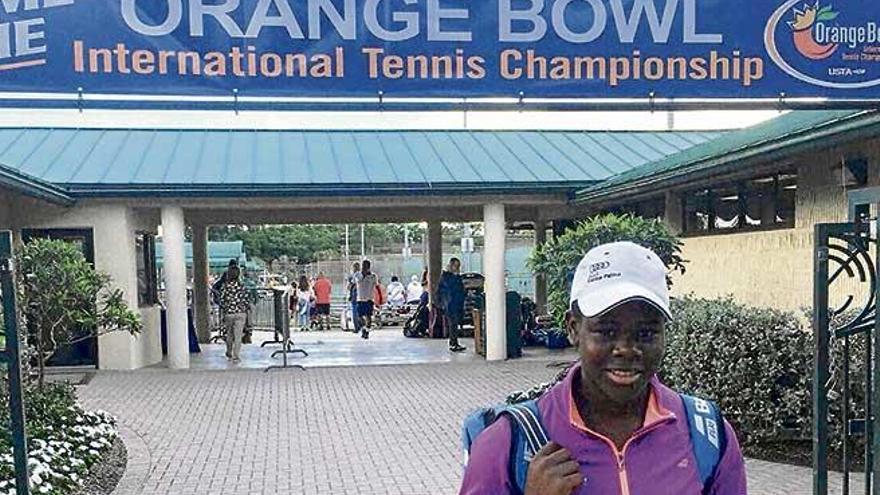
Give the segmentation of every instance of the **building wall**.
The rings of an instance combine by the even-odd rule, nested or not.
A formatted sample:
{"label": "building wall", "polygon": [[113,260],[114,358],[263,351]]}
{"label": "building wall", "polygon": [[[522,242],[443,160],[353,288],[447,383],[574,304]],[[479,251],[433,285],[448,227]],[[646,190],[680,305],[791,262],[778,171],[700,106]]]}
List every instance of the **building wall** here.
{"label": "building wall", "polygon": [[[869,160],[869,185],[880,185],[880,138],[871,141],[797,156],[793,161],[798,171],[795,227],[791,229],[723,235],[712,235],[684,238],[683,257],[688,261],[686,274],[674,277],[673,295],[692,294],[702,297],[719,297],[730,295],[740,302],[759,306],[798,311],[812,306],[814,224],[846,221],[848,216],[846,190],[843,179],[842,158],[859,154]],[[861,290],[856,283],[846,282],[833,287],[839,293]],[[674,208],[667,208],[669,224],[676,226],[680,223],[674,215],[681,213]],[[790,159],[780,165],[792,163]]]}
{"label": "building wall", "polygon": [[[103,369],[132,369],[160,362],[162,358],[159,329],[159,307],[138,307],[135,235],[137,230],[155,230],[155,224],[150,228],[144,216],[123,205],[109,205],[78,206],[66,209],[46,206],[42,203],[25,198],[17,198],[13,201],[3,202],[7,210],[14,207],[13,221],[8,226],[19,232],[24,228],[93,228],[95,251],[95,261],[96,269],[109,275],[114,286],[122,290],[129,307],[140,311],[144,325],[142,333],[136,337],[121,333],[108,334],[100,337],[98,342],[99,366]],[[4,218],[4,214],[0,214],[0,219]]]}

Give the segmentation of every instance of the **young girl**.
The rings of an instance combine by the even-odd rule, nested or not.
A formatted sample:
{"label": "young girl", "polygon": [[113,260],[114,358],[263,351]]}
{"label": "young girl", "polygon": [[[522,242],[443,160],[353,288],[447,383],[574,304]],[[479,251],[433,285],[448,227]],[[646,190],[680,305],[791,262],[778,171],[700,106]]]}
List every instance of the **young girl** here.
{"label": "young girl", "polygon": [[300,277],[296,294],[297,296],[297,323],[301,331],[307,331],[310,324],[310,312],[311,302],[314,297],[311,290],[307,277],[304,275]]}

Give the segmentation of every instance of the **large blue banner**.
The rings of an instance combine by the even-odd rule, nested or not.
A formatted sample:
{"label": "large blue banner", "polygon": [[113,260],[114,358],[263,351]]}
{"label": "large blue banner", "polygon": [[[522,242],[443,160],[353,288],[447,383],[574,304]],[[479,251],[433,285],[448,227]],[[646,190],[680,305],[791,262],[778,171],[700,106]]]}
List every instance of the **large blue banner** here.
{"label": "large blue banner", "polygon": [[653,92],[657,97],[690,98],[821,97],[840,98],[880,98],[880,0],[585,0],[0,0],[0,92],[74,92],[79,88],[93,94],[199,95],[286,96],[350,97],[384,95],[404,97],[511,97],[644,98]]}

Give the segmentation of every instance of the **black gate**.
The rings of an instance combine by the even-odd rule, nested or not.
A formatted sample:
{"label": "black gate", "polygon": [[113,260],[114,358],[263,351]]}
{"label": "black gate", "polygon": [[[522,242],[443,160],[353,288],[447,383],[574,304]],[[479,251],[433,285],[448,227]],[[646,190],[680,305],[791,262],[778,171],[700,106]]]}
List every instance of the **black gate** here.
{"label": "black gate", "polygon": [[[877,471],[875,452],[880,441],[876,413],[880,408],[874,384],[880,383],[880,369],[874,365],[880,343],[877,334],[878,267],[876,261],[879,253],[876,233],[871,233],[877,223],[857,222],[834,224],[820,224],[815,227],[814,303],[813,324],[815,343],[815,368],[813,380],[813,495],[828,495],[828,468],[841,469],[843,493],[863,493],[867,495],[880,495],[880,483],[872,483],[873,476]],[[864,480],[857,487],[851,473],[864,470]]]}
{"label": "black gate", "polygon": [[21,359],[14,279],[14,265],[12,255],[12,236],[10,231],[0,231],[0,296],[2,303],[3,324],[0,329],[0,364],[7,366],[10,415],[13,441],[13,453],[15,466],[16,494],[26,495],[30,493],[27,465],[27,446],[25,424],[24,402],[22,386]]}

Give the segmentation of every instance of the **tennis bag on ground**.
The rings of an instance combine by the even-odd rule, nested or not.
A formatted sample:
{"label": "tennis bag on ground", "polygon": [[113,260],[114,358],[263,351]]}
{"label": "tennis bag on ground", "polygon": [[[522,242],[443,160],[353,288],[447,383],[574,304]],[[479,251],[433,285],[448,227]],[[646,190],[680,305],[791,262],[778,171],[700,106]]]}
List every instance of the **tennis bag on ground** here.
{"label": "tennis bag on ground", "polygon": [[[479,409],[466,417],[463,427],[462,436],[465,464],[467,464],[472,446],[477,436],[502,416],[509,416],[512,429],[510,452],[510,485],[516,489],[518,494],[524,494],[529,464],[533,456],[550,441],[542,422],[540,413],[536,401],[532,400],[512,405],[504,405]],[[717,468],[726,446],[726,433],[720,411],[714,403],[680,393],[688,420],[691,441],[705,495],[710,492]]]}
{"label": "tennis bag on ground", "polygon": [[405,322],[403,331],[404,337],[415,338],[421,338],[427,336],[429,324],[429,311],[426,304],[419,304],[413,315]]}

